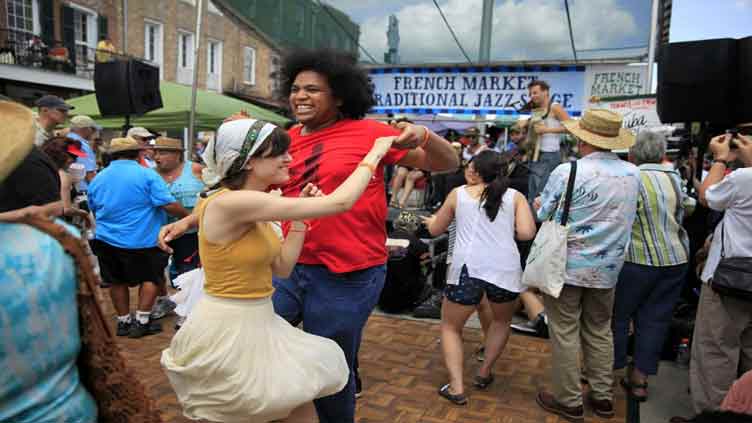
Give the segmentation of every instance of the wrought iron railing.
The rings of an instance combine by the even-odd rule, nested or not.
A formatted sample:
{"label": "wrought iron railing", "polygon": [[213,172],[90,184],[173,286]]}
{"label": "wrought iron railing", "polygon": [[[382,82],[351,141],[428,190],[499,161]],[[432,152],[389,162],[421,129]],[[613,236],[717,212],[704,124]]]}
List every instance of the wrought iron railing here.
{"label": "wrought iron railing", "polygon": [[73,74],[89,79],[93,78],[95,63],[116,60],[126,60],[132,57],[112,51],[98,50],[82,43],[74,42],[64,42],[57,40],[44,40],[40,37],[32,33],[8,28],[0,28],[0,64],[15,65]]}

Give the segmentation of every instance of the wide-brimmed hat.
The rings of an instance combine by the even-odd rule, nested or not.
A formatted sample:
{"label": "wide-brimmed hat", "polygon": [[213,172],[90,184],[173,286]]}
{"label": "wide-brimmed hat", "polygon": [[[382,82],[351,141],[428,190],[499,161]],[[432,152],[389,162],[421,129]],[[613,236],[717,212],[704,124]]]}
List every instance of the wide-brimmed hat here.
{"label": "wide-brimmed hat", "polygon": [[115,138],[111,140],[109,150],[108,150],[110,154],[126,151],[133,151],[142,150],[146,148],[138,141],[129,137],[124,138]]}
{"label": "wide-brimmed hat", "polygon": [[31,150],[34,143],[35,133],[33,117],[32,111],[23,105],[14,102],[6,101],[0,101],[0,125],[3,129],[3,133],[4,140],[2,148],[0,148],[0,181],[4,180],[21,162],[28,154]]}
{"label": "wide-brimmed hat", "polygon": [[612,150],[629,149],[635,142],[635,137],[633,133],[622,127],[623,117],[618,113],[604,109],[590,109],[585,111],[582,117],[578,120],[568,120],[561,123],[569,133],[586,143],[602,149]]}
{"label": "wide-brimmed hat", "polygon": [[156,139],[149,142],[149,146],[155,150],[184,151],[183,144],[181,140],[167,137],[160,137]]}

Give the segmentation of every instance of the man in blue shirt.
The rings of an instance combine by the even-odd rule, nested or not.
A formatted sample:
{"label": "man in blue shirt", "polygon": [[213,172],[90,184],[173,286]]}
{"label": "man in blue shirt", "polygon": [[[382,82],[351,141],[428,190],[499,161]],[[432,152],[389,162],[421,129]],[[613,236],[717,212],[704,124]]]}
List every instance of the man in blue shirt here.
{"label": "man in blue shirt", "polygon": [[[138,162],[140,152],[144,147],[137,141],[131,138],[116,138],[111,141],[110,150],[112,161],[109,166],[97,175],[89,186],[88,196],[90,208],[96,219],[95,238],[92,242],[92,248],[99,260],[102,279],[111,284],[110,295],[118,317],[117,335],[136,338],[160,332],[162,326],[150,320],[150,314],[156,298],[159,286],[163,279],[168,256],[156,247],[159,230],[167,221],[167,213],[180,218],[188,214],[185,208],[176,201],[162,178],[153,170],[142,167]],[[135,322],[130,316],[129,286],[140,286]]]}
{"label": "man in blue shirt", "polygon": [[67,137],[81,142],[82,150],[87,156],[77,158],[76,162],[84,166],[85,174],[85,178],[76,185],[76,190],[80,192],[86,192],[88,189],[88,185],[92,180],[96,174],[97,170],[96,155],[88,142],[96,133],[102,129],[93,119],[88,116],[82,115],[78,115],[71,119],[70,131],[67,135]]}

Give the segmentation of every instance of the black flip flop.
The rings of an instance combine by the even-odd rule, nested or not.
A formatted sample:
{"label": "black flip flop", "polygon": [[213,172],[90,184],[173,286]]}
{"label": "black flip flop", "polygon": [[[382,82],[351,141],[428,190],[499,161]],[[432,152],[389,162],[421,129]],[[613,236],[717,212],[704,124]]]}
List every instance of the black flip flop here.
{"label": "black flip flop", "polygon": [[449,391],[450,384],[446,384],[439,389],[438,394],[456,405],[466,405],[468,401],[466,396],[463,394],[451,394]]}
{"label": "black flip flop", "polygon": [[476,374],[473,384],[476,388],[481,389],[485,389],[493,383],[494,379],[494,375],[492,373],[487,377],[482,377]]}

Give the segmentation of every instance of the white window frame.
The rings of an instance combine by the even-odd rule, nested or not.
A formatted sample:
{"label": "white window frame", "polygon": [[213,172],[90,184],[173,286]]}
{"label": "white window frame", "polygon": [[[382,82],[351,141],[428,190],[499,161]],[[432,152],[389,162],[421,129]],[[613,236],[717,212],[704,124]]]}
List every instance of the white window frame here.
{"label": "white window frame", "polygon": [[[211,39],[207,39],[207,89],[211,89],[208,86],[210,75],[214,75],[218,78],[217,85],[216,89],[212,89],[221,93],[222,91],[222,68],[223,42],[219,40]],[[216,72],[211,72],[211,59],[212,45],[217,45],[215,59]]]}
{"label": "white window frame", "polygon": [[[68,3],[68,6],[75,10],[74,11],[85,15],[87,20],[87,41],[83,43],[76,40],[75,43],[76,46],[81,45],[87,47],[87,61],[93,65],[95,58],[95,54],[99,36],[98,31],[98,13],[94,10],[72,3]],[[75,15],[74,17],[74,33],[75,31]],[[77,52],[72,52],[73,54],[77,54]],[[80,64],[76,66],[80,68]]]}
{"label": "white window frame", "polygon": [[[144,21],[144,57],[146,60],[158,65],[160,74],[160,80],[164,80],[164,24],[160,22],[146,19]],[[149,27],[153,27],[156,28],[155,47],[155,56],[152,58],[149,57]]]}
{"label": "white window frame", "polygon": [[[244,47],[243,60],[243,83],[250,85],[255,85],[256,83],[255,79],[256,55],[256,49],[253,47],[248,46]],[[249,52],[251,53],[252,60],[250,64],[246,64],[246,58]],[[247,67],[250,72],[250,76],[246,71]]]}
{"label": "white window frame", "polygon": [[269,85],[270,89],[273,93],[280,89],[280,82],[278,73],[281,69],[281,57],[276,54],[271,54],[269,62],[270,66],[270,70],[269,73],[271,77]]}
{"label": "white window frame", "polygon": [[[39,7],[38,0],[31,0],[32,10],[32,31],[31,33],[35,35],[41,35],[41,26],[39,12]],[[6,2],[6,10],[5,14],[6,22],[6,28],[17,31],[22,31],[26,32],[25,30],[11,26],[8,14],[7,0]]]}
{"label": "white window frame", "polygon": [[[178,51],[176,64],[177,70],[176,79],[178,83],[185,84],[190,84],[190,78],[186,78],[185,80],[180,80],[181,72],[192,75],[192,70],[195,65],[193,51],[195,43],[195,34],[189,31],[181,30],[177,30],[178,35],[177,40],[178,45],[177,48]],[[190,36],[190,44],[187,46],[188,52],[182,51],[184,50],[182,40],[182,36],[186,35]],[[183,58],[184,54],[188,54],[185,57],[187,66],[182,66]]]}

